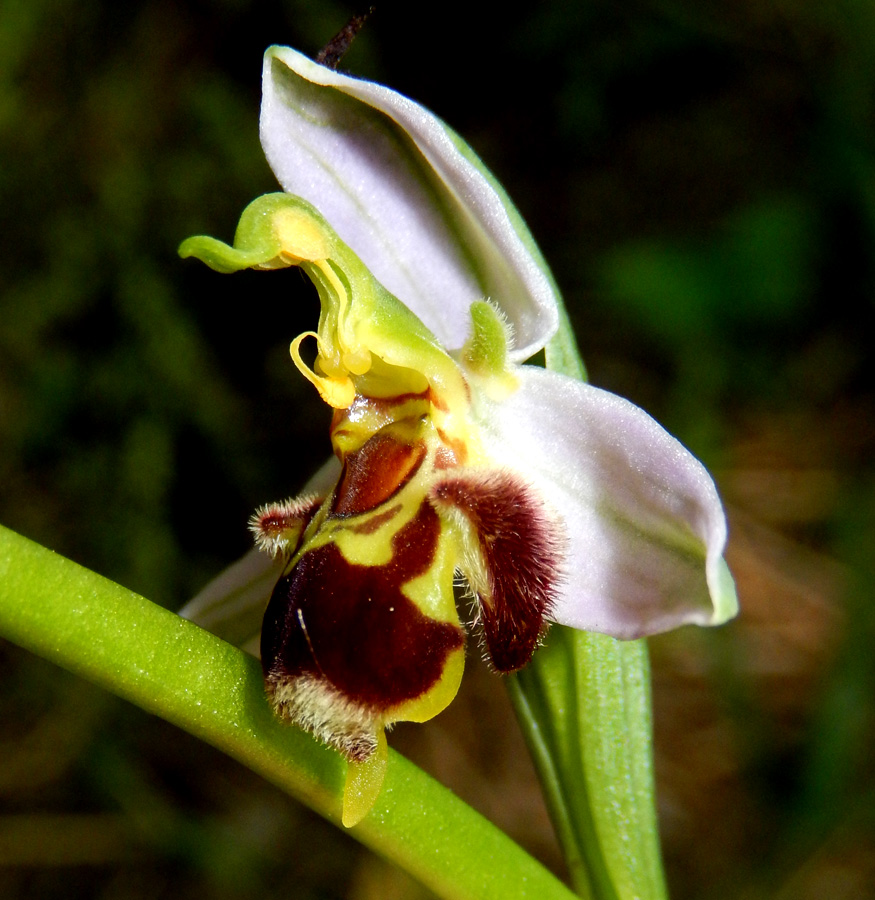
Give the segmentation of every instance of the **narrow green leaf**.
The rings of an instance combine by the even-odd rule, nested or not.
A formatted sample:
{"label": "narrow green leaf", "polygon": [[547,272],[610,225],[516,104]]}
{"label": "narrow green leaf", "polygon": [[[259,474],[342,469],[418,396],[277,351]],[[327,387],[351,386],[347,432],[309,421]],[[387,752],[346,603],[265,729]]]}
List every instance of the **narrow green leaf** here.
{"label": "narrow green leaf", "polygon": [[[509,690],[544,788],[544,793],[578,895],[598,900],[664,900],[666,894],[657,827],[652,760],[652,727],[648,655],[645,640],[622,642],[603,635],[586,633],[554,625],[544,646],[526,669],[508,679]],[[586,376],[565,309],[560,310],[560,330],[546,347],[546,367],[583,380]]]}
{"label": "narrow green leaf", "polygon": [[576,889],[581,896],[604,900],[659,900],[666,897],[654,803],[648,658],[645,641],[620,642],[610,637],[554,626],[531,666],[509,679],[510,692],[545,787],[545,793]]}
{"label": "narrow green leaf", "polygon": [[[295,728],[282,725],[272,714],[264,698],[261,670],[258,661],[182,618],[0,526],[0,635],[94,682],[216,746],[334,822],[339,823],[345,765],[338,755]],[[568,889],[515,843],[448,791],[398,754],[391,752],[385,787],[373,811],[350,834],[412,874],[440,896],[454,900],[471,898],[565,900],[572,896]]]}

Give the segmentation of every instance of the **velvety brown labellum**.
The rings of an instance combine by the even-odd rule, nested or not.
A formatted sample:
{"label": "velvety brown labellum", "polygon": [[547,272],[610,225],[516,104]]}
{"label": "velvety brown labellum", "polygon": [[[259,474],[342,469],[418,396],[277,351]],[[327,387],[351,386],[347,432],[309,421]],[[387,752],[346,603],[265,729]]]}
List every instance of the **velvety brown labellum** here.
{"label": "velvety brown labellum", "polygon": [[393,537],[391,562],[380,567],[348,563],[335,544],[329,543],[304,553],[295,567],[278,582],[267,609],[262,629],[261,652],[265,674],[293,679],[303,674],[322,678],[354,702],[378,712],[423,695],[441,678],[448,655],[465,641],[460,626],[428,618],[400,591],[403,585],[427,571],[434,557],[441,528],[438,516],[427,502],[423,502],[416,516]]}
{"label": "velvety brown labellum", "polygon": [[476,539],[484,570],[477,578],[466,572],[477,593],[484,638],[490,659],[497,671],[508,672],[521,668],[528,663],[547,625],[546,618],[551,610],[560,568],[562,541],[558,526],[530,487],[511,474],[498,470],[447,476],[434,487],[430,496],[438,508],[455,507],[467,520]]}

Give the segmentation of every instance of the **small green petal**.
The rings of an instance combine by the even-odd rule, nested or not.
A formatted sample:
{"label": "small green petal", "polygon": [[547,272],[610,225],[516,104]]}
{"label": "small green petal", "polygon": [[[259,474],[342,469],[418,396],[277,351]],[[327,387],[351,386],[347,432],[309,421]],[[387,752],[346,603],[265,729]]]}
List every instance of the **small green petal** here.
{"label": "small green petal", "polygon": [[508,326],[502,316],[490,303],[483,301],[476,301],[471,306],[470,312],[472,321],[473,334],[464,347],[463,356],[467,367],[479,373],[495,375],[504,373],[507,369]]}

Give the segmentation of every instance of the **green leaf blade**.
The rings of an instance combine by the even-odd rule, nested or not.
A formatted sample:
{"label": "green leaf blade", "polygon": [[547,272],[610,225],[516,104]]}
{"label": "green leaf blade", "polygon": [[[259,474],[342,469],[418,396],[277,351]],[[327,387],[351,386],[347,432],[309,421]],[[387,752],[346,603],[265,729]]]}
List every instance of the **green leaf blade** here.
{"label": "green leaf blade", "polygon": [[555,626],[531,665],[511,679],[510,693],[544,784],[546,797],[578,895],[598,900],[662,900],[666,897],[655,811],[652,763],[649,676],[646,645],[643,641],[621,642],[609,637]]}

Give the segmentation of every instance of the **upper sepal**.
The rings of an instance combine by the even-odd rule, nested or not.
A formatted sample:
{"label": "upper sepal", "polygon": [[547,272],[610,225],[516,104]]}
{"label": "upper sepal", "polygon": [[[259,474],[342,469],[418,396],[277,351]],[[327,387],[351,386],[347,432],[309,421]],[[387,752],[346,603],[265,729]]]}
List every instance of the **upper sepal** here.
{"label": "upper sepal", "polygon": [[436,116],[407,98],[380,85],[346,76],[316,63],[289,47],[270,47],[264,57],[261,139],[268,161],[284,189],[313,202],[380,282],[424,321],[446,349],[460,349],[468,337],[471,303],[488,297],[500,305],[515,333],[510,358],[519,362],[541,348],[558,326],[555,284],[533,240],[517,211],[473,151]]}
{"label": "upper sepal", "polygon": [[646,413],[621,397],[535,366],[518,370],[522,388],[501,404],[482,400],[479,415],[489,450],[496,460],[525,474],[562,520],[569,538],[564,570],[552,615],[555,622],[629,639],[662,632],[686,623],[717,625],[736,615],[738,606],[733,582],[722,556],[727,536],[725,515],[714,484],[703,465]]}

